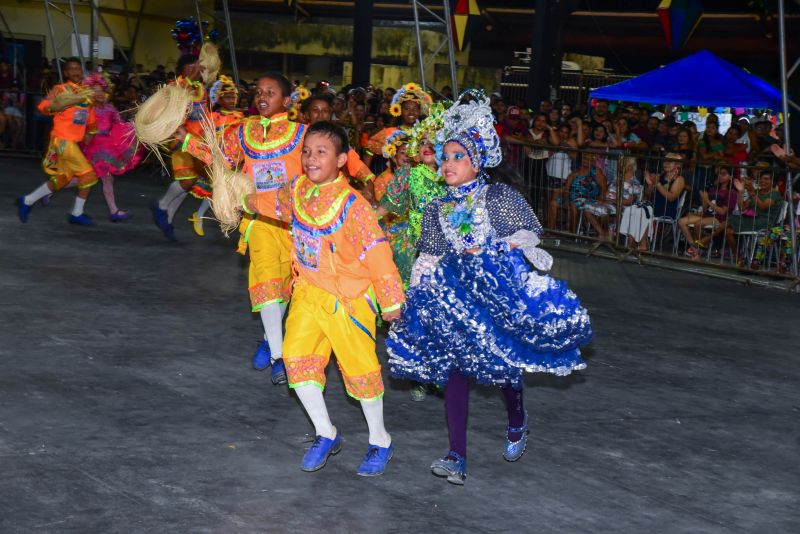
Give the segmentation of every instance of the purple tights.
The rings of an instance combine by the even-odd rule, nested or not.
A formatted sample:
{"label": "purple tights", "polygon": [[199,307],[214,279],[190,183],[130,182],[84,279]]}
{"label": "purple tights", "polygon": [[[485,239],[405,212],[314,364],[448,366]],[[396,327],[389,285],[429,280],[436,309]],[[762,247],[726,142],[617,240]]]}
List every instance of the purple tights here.
{"label": "purple tights", "polygon": [[[447,422],[450,438],[450,450],[466,458],[466,439],[468,404],[468,378],[457,372],[453,372],[449,377],[448,383],[445,389],[445,402]],[[523,425],[525,413],[523,402],[523,389],[514,389],[510,386],[503,386],[501,390],[505,399],[507,411],[509,428],[518,428]],[[521,439],[521,433],[508,433],[508,437],[512,442]]]}

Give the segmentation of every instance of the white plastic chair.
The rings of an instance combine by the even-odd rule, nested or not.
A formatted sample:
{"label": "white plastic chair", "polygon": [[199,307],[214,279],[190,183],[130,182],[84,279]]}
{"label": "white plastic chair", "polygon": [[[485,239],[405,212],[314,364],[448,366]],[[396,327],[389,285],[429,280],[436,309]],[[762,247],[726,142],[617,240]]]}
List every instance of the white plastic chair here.
{"label": "white plastic chair", "polygon": [[[677,233],[679,233],[677,227],[677,222],[676,218],[665,216],[654,217],[650,233],[651,245],[651,252],[655,252],[656,237],[660,228],[669,226],[672,234],[673,242],[673,255],[677,255],[678,241]],[[680,216],[686,197],[687,191],[682,191],[677,202],[676,215]],[[662,229],[659,241],[659,248],[663,249],[664,230]]]}
{"label": "white plastic chair", "polygon": [[[747,256],[748,266],[752,265],[753,260],[758,240],[766,235],[769,230],[751,230],[737,233],[737,237],[740,239],[739,244],[740,250],[747,251]],[[788,210],[788,203],[785,201],[781,201],[781,205],[777,211],[777,216],[772,222],[771,226],[782,226]]]}

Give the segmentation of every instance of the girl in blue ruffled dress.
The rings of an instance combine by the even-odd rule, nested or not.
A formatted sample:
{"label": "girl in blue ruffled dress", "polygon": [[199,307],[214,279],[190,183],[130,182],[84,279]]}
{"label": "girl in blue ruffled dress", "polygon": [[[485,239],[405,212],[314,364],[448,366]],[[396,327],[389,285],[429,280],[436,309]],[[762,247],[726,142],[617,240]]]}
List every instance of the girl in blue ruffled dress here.
{"label": "girl in blue ruffled dress", "polygon": [[471,91],[471,101],[458,103],[445,113],[444,128],[436,138],[442,149],[440,170],[449,189],[446,195],[425,207],[421,236],[417,244],[419,254],[412,271],[411,284],[401,318],[393,323],[387,342],[391,375],[395,377],[443,386],[451,452],[431,465],[432,472],[454,484],[463,484],[467,475],[466,432],[468,405],[468,380],[500,387],[506,402],[508,421],[504,458],[512,463],[522,456],[527,446],[528,416],[523,404],[523,371],[546,372],[561,376],[586,367],[578,349],[590,341],[592,333],[589,317],[573,292],[562,282],[540,273],[552,267],[552,256],[537,247],[542,228],[527,201],[512,187],[489,180],[485,170],[501,163],[500,144],[487,98]]}

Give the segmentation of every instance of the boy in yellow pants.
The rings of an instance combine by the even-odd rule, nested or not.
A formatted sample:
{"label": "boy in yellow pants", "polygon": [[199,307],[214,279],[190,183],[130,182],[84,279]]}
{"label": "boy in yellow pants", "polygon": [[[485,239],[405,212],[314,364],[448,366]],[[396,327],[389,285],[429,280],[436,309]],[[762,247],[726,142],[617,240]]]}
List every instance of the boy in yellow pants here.
{"label": "boy in yellow pants", "polygon": [[245,211],[289,222],[292,230],[295,282],[291,308],[287,321],[283,352],[290,388],[294,389],[315,427],[316,438],[300,464],[303,471],[315,471],[324,467],[329,456],[341,450],[341,436],[331,422],[324,399],[325,369],[334,350],[348,395],[360,401],[369,429],[369,445],[367,454],[357,471],[362,476],[382,475],[395,447],[383,423],[383,383],[375,348],[376,317],[380,306],[384,320],[391,321],[398,317],[404,298],[401,279],[392,259],[391,249],[368,202],[348,184],[340,170],[347,162],[348,145],[347,136],[341,128],[329,122],[319,122],[308,128],[303,144],[302,161],[304,173],[277,190],[249,195],[242,200]]}
{"label": "boy in yellow pants", "polygon": [[[161,198],[150,203],[155,223],[169,241],[176,241],[173,223],[174,216],[188,194],[192,191],[200,176],[206,172],[202,161],[183,150],[181,145],[173,146],[171,161],[174,180]],[[196,55],[186,54],[179,58],[176,71],[179,75],[172,84],[189,89],[192,103],[190,112],[182,128],[191,134],[202,137],[202,123],[209,115],[207,91],[202,81],[203,70]]]}
{"label": "boy in yellow pants", "polygon": [[41,101],[38,107],[39,111],[53,116],[53,127],[48,150],[42,163],[44,171],[50,176],[49,180],[29,194],[17,199],[18,216],[22,223],[27,222],[32,205],[37,201],[69,185],[75,179],[78,190],[73,208],[68,217],[69,223],[90,226],[95,223],[83,210],[91,188],[98,180],[91,164],[87,161],[78,144],[95,132],[95,114],[91,99],[92,90],[83,85],[83,69],[80,61],[76,58],[69,58],[64,62],[63,71],[66,82],[55,86],[45,99]]}
{"label": "boy in yellow pants", "polygon": [[[257,80],[254,98],[254,103],[259,113],[227,128],[221,136],[221,146],[227,160],[234,167],[240,165],[242,171],[253,179],[257,192],[268,192],[277,190],[302,173],[301,152],[305,125],[288,120],[287,110],[291,102],[291,84],[281,73],[267,72]],[[253,368],[263,370],[272,365],[271,378],[274,385],[286,384],[286,374],[282,357],[282,319],[291,294],[291,240],[286,223],[263,217],[243,217],[240,227],[241,237],[238,251],[242,254],[250,253],[249,288],[252,312],[260,314],[265,334],[252,359]],[[210,150],[199,137],[190,132],[183,138],[182,151],[211,164]]]}

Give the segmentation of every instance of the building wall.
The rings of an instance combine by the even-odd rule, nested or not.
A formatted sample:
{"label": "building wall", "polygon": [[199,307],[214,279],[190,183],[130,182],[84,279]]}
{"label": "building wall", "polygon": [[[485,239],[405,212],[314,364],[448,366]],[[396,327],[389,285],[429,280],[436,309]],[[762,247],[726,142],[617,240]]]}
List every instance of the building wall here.
{"label": "building wall", "polygon": [[[287,75],[293,79],[309,78],[312,83],[324,79],[335,85],[347,85],[351,79],[352,65],[350,61],[353,43],[353,26],[326,24],[303,24],[283,23],[260,20],[234,18],[232,22],[237,52],[264,52],[292,56],[297,55],[318,58],[328,58],[329,62],[319,61],[307,61],[305,72],[297,72],[287,69]],[[420,72],[418,60],[415,33],[411,27],[385,27],[377,26],[373,28],[371,82],[379,87],[397,87],[409,81],[420,81]],[[469,58],[469,50],[457,52],[458,76],[460,86],[480,87],[489,89],[498,87],[499,75],[497,69],[480,69],[467,66]],[[426,80],[438,89],[451,83],[446,54],[440,54],[426,69]],[[442,35],[437,32],[424,30],[421,36],[426,61],[441,42]],[[241,76],[246,79],[256,75],[260,70],[244,68]],[[340,71],[332,72],[328,67],[335,62],[342,65]]]}
{"label": "building wall", "polygon": [[[324,79],[335,85],[343,85],[350,82],[353,25],[315,24],[301,24],[274,21],[263,15],[235,15],[232,23],[236,49],[239,54],[258,53],[279,56],[281,61],[272,61],[273,67],[283,71],[292,79],[307,80],[312,83]],[[194,11],[193,3],[186,0],[173,0],[168,4],[148,3],[134,51],[134,62],[142,64],[147,73],[160,63],[173,70],[178,58],[178,50],[170,34],[176,19],[191,16]],[[420,81],[415,35],[412,27],[377,27],[373,28],[373,62],[371,78],[373,84],[382,87],[396,87],[409,81]],[[0,0],[0,5],[10,28],[16,33],[43,36],[45,56],[52,60],[53,52],[43,3],[31,0]],[[122,11],[122,2],[103,0],[101,11],[111,30],[110,34],[102,24],[98,24],[98,35],[113,37],[118,46],[127,52],[130,48],[130,37],[134,32],[138,1],[128,0],[129,15],[127,23]],[[499,84],[498,70],[468,67],[469,49],[457,53],[459,85],[494,90]],[[72,20],[51,8],[56,41],[62,43],[57,52],[60,57],[72,55],[68,36],[72,30]],[[427,68],[426,79],[437,89],[451,85],[446,55],[441,53]],[[90,10],[85,4],[76,2],[78,32],[88,34],[90,30]],[[433,31],[421,31],[426,60],[440,43],[443,35]],[[263,66],[239,61],[241,78],[248,81],[267,69]],[[294,70],[288,58],[304,55],[308,60],[302,62],[303,68]],[[213,0],[203,0],[203,10],[210,13],[213,9]],[[227,50],[221,54],[225,65],[229,64]],[[225,27],[217,26],[221,34],[225,35]],[[66,11],[67,3],[56,3]],[[221,14],[217,14],[217,20],[222,20]]]}
{"label": "building wall", "polygon": [[[175,18],[188,16],[192,13],[183,9],[189,6],[175,6],[176,17],[149,14],[143,17],[134,53],[135,62],[143,64],[145,70],[151,70],[158,64],[164,64],[167,68],[174,67],[178,57],[178,50],[170,34],[170,30],[174,27]],[[26,2],[20,3],[3,1],[0,5],[4,16],[11,30],[16,34],[41,35],[45,41],[45,54],[48,59],[52,59],[53,52],[45,9],[42,2]],[[130,48],[129,30],[133,35],[135,24],[136,2],[129,2],[130,16],[127,30],[125,16],[106,12],[103,16],[111,31],[111,35],[102,24],[98,22],[98,34],[102,36],[113,37],[118,45],[126,51]],[[51,13],[56,43],[62,42],[57,54],[62,57],[72,55],[69,35],[72,30],[72,20],[51,7]],[[75,2],[78,31],[83,34],[89,34],[91,24],[89,7]],[[59,7],[68,13],[68,5],[64,3],[56,3]],[[100,4],[105,8],[107,1]]]}

